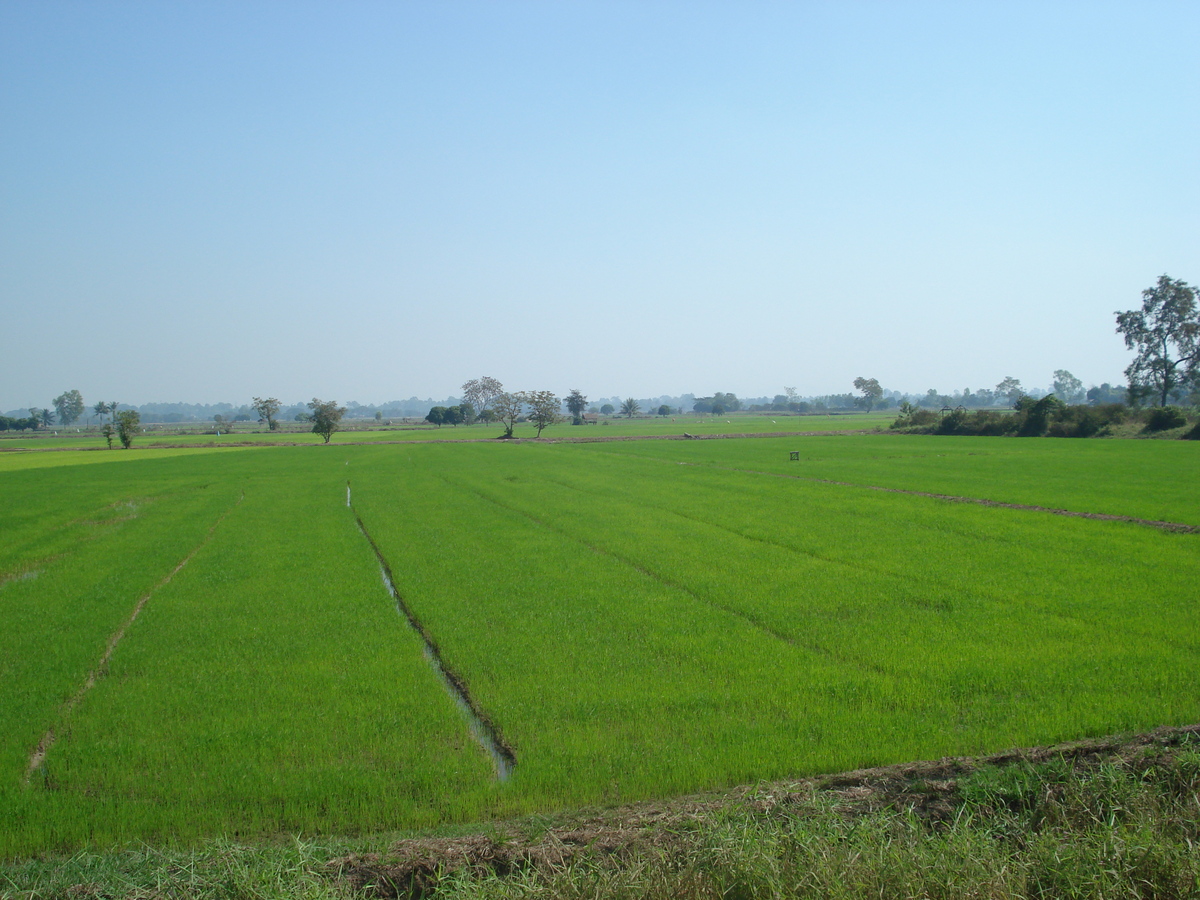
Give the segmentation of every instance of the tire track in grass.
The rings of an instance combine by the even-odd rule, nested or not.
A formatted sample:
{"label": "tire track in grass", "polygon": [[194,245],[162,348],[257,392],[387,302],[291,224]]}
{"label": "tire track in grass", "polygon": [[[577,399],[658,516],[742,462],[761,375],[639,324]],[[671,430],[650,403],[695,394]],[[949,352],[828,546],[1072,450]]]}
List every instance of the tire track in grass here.
{"label": "tire track in grass", "polygon": [[109,638],[105,650],[95,668],[91,670],[82,684],[60,709],[55,726],[50,727],[37,745],[31,755],[25,778],[25,784],[29,785],[33,775],[43,764],[57,737],[54,727],[62,728],[75,708],[85,696],[106,673],[109,660],[128,629],[132,625],[154,593],[168,584],[212,538],[217,528],[224,520],[244,499],[244,489],[233,505],[215,520],[199,543],[169,572],[137,601],[129,617]]}
{"label": "tire track in grass", "polygon": [[526,511],[502,501],[466,484],[457,483],[439,474],[438,478],[451,487],[466,491],[492,504],[521,516],[552,532],[577,543],[593,552],[613,559],[622,564],[659,583],[683,593],[695,601],[706,605],[739,619],[772,638],[794,647],[800,648],[831,659],[838,658],[824,646],[801,643],[791,636],[779,631],[752,615],[736,608],[702,596],[688,585],[674,580],[610,549],[576,536]]}
{"label": "tire track in grass", "polygon": [[829,479],[781,474],[749,469],[715,467],[735,472],[806,481],[943,500],[951,502],[980,505],[986,507],[1038,512],[1061,516],[1101,521],[1124,522],[1175,533],[1200,533],[1200,526],[1146,519],[1130,516],[1079,511],[1028,504],[1021,504],[978,498],[840,481]]}
{"label": "tire track in grass", "polygon": [[[713,528],[744,540],[757,543],[855,573],[865,573],[917,583],[914,577],[906,573],[837,558],[807,550],[763,536],[751,534],[721,523],[690,514],[681,510],[654,504],[648,504],[643,501],[642,506],[704,526]],[[889,674],[884,668],[859,657],[848,656],[818,645],[797,645],[807,647],[840,663],[846,663],[880,674]],[[1079,616],[1058,610],[1044,609],[1042,614],[1052,619],[1076,625],[1083,621]],[[600,493],[563,481],[547,478],[546,481],[564,489],[591,496],[605,496]],[[941,609],[940,604],[928,602],[918,597],[903,597],[899,601],[920,609],[936,611]],[[990,591],[974,588],[972,596],[988,602],[1001,602]],[[959,589],[951,581],[930,575],[924,576],[945,589]],[[734,469],[713,466],[726,471],[741,471]]]}
{"label": "tire track in grass", "polygon": [[[355,520],[360,531],[376,556],[384,585],[396,604],[397,609],[423,642],[425,657],[466,719],[471,735],[492,759],[498,781],[506,782],[517,764],[515,751],[504,739],[497,727],[473,699],[464,680],[445,664],[440,649],[432,636],[399,594],[395,586],[392,569],[363,522],[361,516],[354,510]],[[347,489],[347,505],[350,505],[349,483]]]}
{"label": "tire track in grass", "polygon": [[[644,508],[653,509],[670,516],[674,516],[692,523],[717,530],[749,542],[755,543],[812,560],[825,565],[839,567],[855,574],[866,573],[873,575],[883,575],[890,578],[902,578],[915,584],[916,579],[908,574],[865,564],[860,561],[851,561],[805,549],[761,535],[752,534],[722,523],[695,515],[678,509],[642,501],[640,505]],[[589,490],[557,479],[546,479],[549,483],[590,496],[604,496],[600,492]],[[937,610],[941,607],[936,603],[925,602],[922,598],[913,597],[900,600],[919,609]],[[953,586],[939,581],[942,586]],[[834,655],[840,662],[845,660]],[[870,669],[870,664],[862,663]]]}
{"label": "tire track in grass", "polygon": [[674,460],[658,457],[642,456],[641,459],[652,459],[665,464],[689,466],[822,484],[851,487],[862,489],[935,499],[951,502],[978,505],[987,507],[1046,513],[1054,515],[1098,521],[1124,522],[1174,533],[1192,534],[1200,532],[1200,526],[1121,515],[1072,510],[1029,504],[1013,503],[988,499],[842,481],[811,476],[793,475],[782,473],[696,462]]}
{"label": "tire track in grass", "polygon": [[[854,572],[864,572],[916,582],[913,577],[903,572],[823,555],[763,536],[748,534],[730,526],[696,516],[679,510],[642,501],[642,505],[699,524],[715,528],[741,538],[807,557],[826,564],[839,566]],[[938,498],[944,496],[929,493],[869,486],[803,476],[795,476],[764,471],[678,461],[655,457],[639,457],[672,465],[681,465],[747,474],[763,475],[813,483],[821,483]],[[1086,621],[1079,615],[1057,609],[1043,608],[1040,613],[1048,618],[1073,625]],[[971,596],[992,603],[1001,603],[1005,599],[989,589],[973,586]],[[1034,509],[1055,512],[1049,508],[1027,507],[962,497],[963,502],[1021,509]],[[599,493],[557,479],[545,479],[561,487],[591,496],[603,496]],[[926,573],[925,578],[947,589],[959,590],[958,586],[948,579]],[[939,609],[938,605],[913,597],[900,600],[921,609]],[[827,654],[840,661],[848,661],[873,671],[884,671],[868,663],[851,658],[844,658],[828,650]],[[1155,524],[1146,520],[1139,520],[1118,516],[1091,514],[1092,518],[1123,520],[1141,524]],[[1159,636],[1157,639],[1176,649],[1190,649],[1188,644]],[[1200,530],[1185,525],[1178,528],[1184,532]],[[1089,515],[1062,511],[1063,515],[1072,516]],[[946,499],[956,499],[947,495]]]}

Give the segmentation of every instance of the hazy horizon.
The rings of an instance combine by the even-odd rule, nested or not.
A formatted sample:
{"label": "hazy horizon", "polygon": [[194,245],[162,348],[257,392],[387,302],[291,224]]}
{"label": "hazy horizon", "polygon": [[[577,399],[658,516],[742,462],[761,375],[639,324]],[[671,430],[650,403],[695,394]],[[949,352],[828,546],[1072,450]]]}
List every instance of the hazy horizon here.
{"label": "hazy horizon", "polygon": [[7,343],[0,361],[0,408],[46,407],[64,390],[79,389],[88,401],[217,403],[249,395],[335,399],[456,396],[464,380],[490,373],[511,388],[593,392],[771,396],[792,385],[804,396],[851,392],[857,375],[906,392],[992,387],[1007,375],[1042,389],[1064,368],[1087,384],[1120,383],[1132,355],[1115,332],[1114,311],[1134,308],[1159,275],[1200,283],[1200,69],[1194,61],[1200,6],[1194,3],[894,3],[518,2],[99,4],[14,0],[0,6],[0,303]]}

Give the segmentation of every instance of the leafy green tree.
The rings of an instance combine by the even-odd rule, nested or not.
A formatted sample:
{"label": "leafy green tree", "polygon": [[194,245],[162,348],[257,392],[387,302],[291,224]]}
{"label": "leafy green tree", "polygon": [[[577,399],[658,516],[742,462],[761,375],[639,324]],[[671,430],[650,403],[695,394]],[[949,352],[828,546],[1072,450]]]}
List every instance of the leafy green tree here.
{"label": "leafy green tree", "polygon": [[614,406],[610,403],[604,403],[600,408],[600,413],[604,415],[612,415],[615,411]]}
{"label": "leafy green tree", "polygon": [[346,411],[346,407],[339,407],[335,401],[321,401],[317,397],[307,404],[311,411],[309,415],[312,423],[311,432],[322,436],[326,444],[330,442],[332,434],[339,429],[341,420]]}
{"label": "leafy green tree", "polygon": [[257,413],[259,417],[258,421],[266,423],[269,431],[273,431],[277,429],[278,423],[275,418],[279,411],[281,405],[279,400],[273,397],[264,399],[258,397],[254,397],[251,405],[253,410]]}
{"label": "leafy green tree", "polygon": [[1011,376],[1006,376],[1002,381],[998,383],[995,389],[995,394],[1005,398],[1015,407],[1021,397],[1025,396],[1025,392],[1019,379],[1014,378]]}
{"label": "leafy green tree", "polygon": [[1156,285],[1142,292],[1143,303],[1141,309],[1115,313],[1117,324],[1116,331],[1123,336],[1127,349],[1137,349],[1137,355],[1125,372],[1128,378],[1130,399],[1136,401],[1148,396],[1155,396],[1159,406],[1166,406],[1170,395],[1195,381],[1200,370],[1200,315],[1197,311],[1197,289],[1182,281],[1170,279],[1166,274],[1160,276]]}
{"label": "leafy green tree", "polygon": [[85,404],[79,391],[74,389],[66,392],[53,399],[53,405],[57,411],[59,420],[63,426],[67,426],[78,420],[85,410]]}
{"label": "leafy green tree", "polygon": [[457,425],[462,423],[465,419],[461,405],[454,405],[445,408],[443,419],[444,423],[457,427]]}
{"label": "leafy green tree", "polygon": [[630,419],[640,411],[640,404],[633,398],[631,397],[624,400],[621,407],[621,413]]}
{"label": "leafy green tree", "polygon": [[529,419],[537,428],[537,438],[545,428],[562,421],[560,413],[562,402],[552,391],[541,391],[525,392],[525,402],[530,408]]}
{"label": "leafy green tree", "polygon": [[446,422],[446,408],[442,406],[435,406],[430,409],[425,418],[426,421],[439,427]]}
{"label": "leafy green tree", "polygon": [[112,450],[113,444],[113,439],[116,433],[111,423],[105,423],[101,431],[101,432],[107,443],[108,449]]}
{"label": "leafy green tree", "polygon": [[664,417],[670,415],[671,409],[670,405],[663,404],[658,407],[657,412],[659,416]]}
{"label": "leafy green tree", "polygon": [[503,384],[495,378],[484,376],[478,379],[472,379],[462,384],[463,398],[477,411],[477,415],[482,419],[485,411],[489,410],[496,398],[503,393]]}
{"label": "leafy green tree", "polygon": [[1127,387],[1120,385],[1114,386],[1106,382],[1088,389],[1085,396],[1090,404],[1103,404],[1122,403],[1128,396]]}
{"label": "leafy green tree", "polygon": [[567,408],[572,415],[575,424],[581,424],[583,414],[587,407],[587,398],[577,389],[572,389],[564,401]]}
{"label": "leafy green tree", "polygon": [[1028,396],[1023,396],[1018,399],[1015,407],[1019,413],[1023,413],[1024,417],[1017,432],[1021,436],[1043,436],[1046,432],[1051,418],[1061,413],[1066,405],[1053,393],[1036,400]]}
{"label": "leafy green tree", "polygon": [[522,414],[526,397],[523,392],[502,392],[493,399],[491,408],[498,420],[503,424],[505,429],[504,437],[511,438],[516,421]]}
{"label": "leafy green tree", "polygon": [[853,380],[853,385],[863,396],[859,402],[869,413],[879,401],[884,393],[877,379],[858,377]]}
{"label": "leafy green tree", "polygon": [[140,423],[140,415],[135,409],[121,411],[115,415],[116,429],[117,435],[124,449],[130,449],[137,428]]}
{"label": "leafy green tree", "polygon": [[1083,383],[1069,371],[1061,369],[1055,370],[1052,385],[1054,394],[1066,404],[1079,403],[1083,396]]}

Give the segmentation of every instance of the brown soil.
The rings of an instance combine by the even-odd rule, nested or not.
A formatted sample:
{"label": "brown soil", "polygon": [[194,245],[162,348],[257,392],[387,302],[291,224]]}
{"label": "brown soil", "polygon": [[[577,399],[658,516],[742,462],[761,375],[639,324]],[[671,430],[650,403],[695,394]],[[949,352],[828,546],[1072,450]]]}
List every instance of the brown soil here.
{"label": "brown soil", "polygon": [[1199,724],[1177,728],[1161,728],[1145,734],[1117,736],[1009,751],[984,757],[952,757],[737,788],[732,791],[562,814],[549,821],[544,817],[498,823],[481,832],[452,837],[417,838],[398,841],[386,853],[354,854],[330,861],[329,872],[372,897],[423,897],[433,892],[442,878],[452,874],[505,875],[526,870],[553,870],[582,858],[603,865],[617,865],[634,857],[685,848],[686,834],[692,826],[717,814],[802,815],[802,803],[822,798],[835,804],[841,815],[851,817],[889,809],[907,811],[935,824],[952,820],[962,804],[957,782],[982,766],[1002,766],[1020,762],[1037,763],[1061,756],[1082,771],[1107,763],[1151,759],[1180,745],[1200,743]]}

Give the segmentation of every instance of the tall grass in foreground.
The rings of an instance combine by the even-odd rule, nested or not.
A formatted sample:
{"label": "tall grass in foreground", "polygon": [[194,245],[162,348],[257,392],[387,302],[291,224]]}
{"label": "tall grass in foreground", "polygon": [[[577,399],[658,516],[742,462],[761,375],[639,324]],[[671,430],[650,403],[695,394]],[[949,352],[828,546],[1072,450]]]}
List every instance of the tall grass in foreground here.
{"label": "tall grass in foreground", "polygon": [[[507,898],[798,898],[860,900],[871,898],[1008,898],[1151,897],[1168,899],[1200,897],[1200,856],[1194,850],[1200,838],[1200,756],[1193,751],[1161,764],[1140,766],[1107,765],[1096,771],[1076,772],[1061,761],[978,775],[961,786],[968,797],[950,823],[930,822],[902,809],[848,816],[838,803],[822,797],[795,804],[780,814],[758,815],[735,809],[697,822],[663,853],[645,849],[615,864],[598,853],[561,869],[530,869],[515,875],[487,875],[465,872],[439,886],[438,897]],[[997,795],[988,789],[998,779],[1010,790]],[[1018,800],[1012,796],[1012,787],[1029,792]]]}
{"label": "tall grass in foreground", "polygon": [[[555,864],[552,854],[528,854],[525,864],[490,866],[486,850],[488,839],[512,846],[555,848],[557,835],[568,837],[600,818],[537,819],[506,823],[480,836],[484,849],[472,866],[453,855],[429,859],[431,876],[419,883],[386,876],[400,855],[400,845],[389,849],[387,836],[351,841],[286,840],[258,846],[219,840],[186,850],[135,849],[104,854],[89,852],[0,866],[0,897],[27,900],[74,897],[335,898],[398,896],[505,898],[778,898],[853,900],[872,898],[1013,898],[1150,897],[1168,899],[1200,897],[1200,754],[1184,747],[1165,753],[1074,767],[1062,758],[983,769],[958,781],[945,816],[927,820],[902,804],[867,812],[832,793],[819,791],[790,795],[786,803],[765,802],[757,795],[711,804],[701,814],[684,810],[621,832],[615,847],[603,841]],[[353,881],[346,862],[371,853],[381,877]]]}

